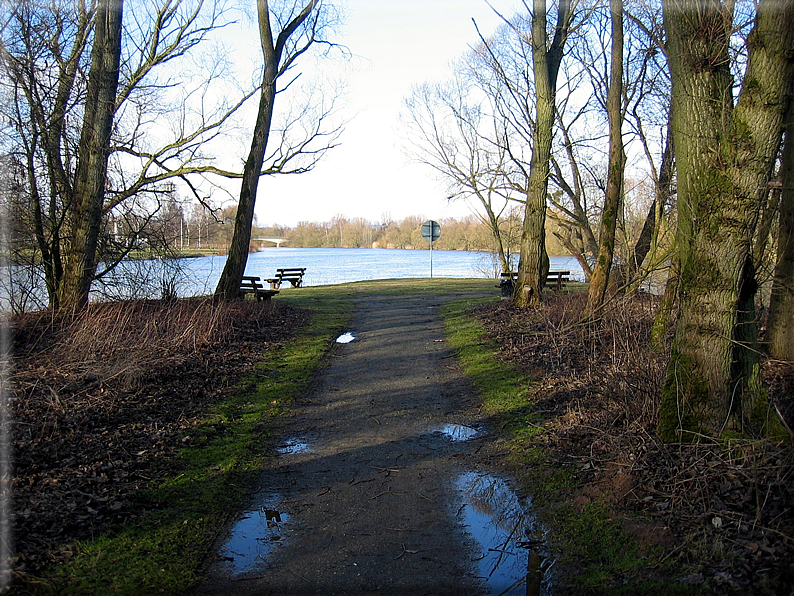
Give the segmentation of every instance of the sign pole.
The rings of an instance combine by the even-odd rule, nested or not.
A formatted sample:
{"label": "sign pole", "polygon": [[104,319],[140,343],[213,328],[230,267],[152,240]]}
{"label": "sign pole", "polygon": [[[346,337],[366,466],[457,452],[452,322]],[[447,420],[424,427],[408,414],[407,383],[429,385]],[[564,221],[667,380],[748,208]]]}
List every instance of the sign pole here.
{"label": "sign pole", "polygon": [[432,280],[433,276],[433,241],[431,238],[430,243],[430,277]]}
{"label": "sign pole", "polygon": [[439,224],[431,219],[422,224],[421,229],[421,236],[429,241],[430,245],[430,278],[433,279],[433,242],[440,237],[441,229]]}

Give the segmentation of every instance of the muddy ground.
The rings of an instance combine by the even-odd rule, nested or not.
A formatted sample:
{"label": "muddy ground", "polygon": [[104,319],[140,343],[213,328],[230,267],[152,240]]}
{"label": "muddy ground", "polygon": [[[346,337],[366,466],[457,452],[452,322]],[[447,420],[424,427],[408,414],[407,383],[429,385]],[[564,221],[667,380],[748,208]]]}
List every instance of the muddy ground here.
{"label": "muddy ground", "polygon": [[[245,518],[259,520],[267,533],[267,549],[250,551],[221,537],[200,593],[326,594],[339,593],[444,593],[475,594],[501,591],[483,579],[492,569],[481,564],[486,555],[508,556],[499,547],[489,552],[463,527],[480,514],[493,527],[494,498],[515,508],[515,494],[532,494],[534,469],[508,467],[508,450],[498,424],[483,417],[477,399],[446,344],[437,310],[443,299],[430,296],[360,298],[352,329],[357,340],[336,346],[330,366],[302,401],[274,450],[272,469],[265,475]],[[544,431],[532,441],[551,450],[550,466],[571,471],[576,483],[560,493],[562,506],[582,510],[594,503],[604,503],[625,532],[649,550],[648,578],[672,567],[674,578],[717,594],[788,594],[793,584],[792,448],[755,440],[725,445],[666,446],[654,438],[655,410],[666,357],[649,349],[647,337],[655,304],[642,298],[622,303],[594,326],[569,325],[581,308],[575,297],[555,296],[536,313],[517,312],[505,302],[484,304],[476,313],[499,348],[495,356],[533,375],[534,414],[542,417]],[[287,340],[280,329],[305,323],[305,314],[278,304],[268,310],[243,305],[216,326],[226,334],[196,330],[204,345],[167,346],[168,331],[158,327],[157,304],[139,304],[137,317],[151,330],[136,367],[118,364],[110,354],[87,354],[71,328],[42,318],[19,321],[15,338],[14,391],[16,578],[22,584],[48,564],[69,560],[72,541],[96,535],[136,514],[128,505],[137,490],[167,474],[185,430],[263,355]],[[771,399],[784,406],[794,390],[792,366],[767,364],[765,376]],[[514,524],[507,530],[523,557],[538,546],[531,519]],[[559,572],[551,575],[555,593],[578,593]],[[454,432],[479,431],[463,441]]]}
{"label": "muddy ground", "polygon": [[[303,453],[282,453],[265,474],[253,504],[288,515],[269,554],[247,566],[234,565],[239,555],[221,550],[227,559],[212,565],[209,580],[196,594],[477,594],[484,593],[474,560],[481,555],[461,525],[458,511],[464,503],[455,487],[463,475],[488,467],[488,421],[482,418],[477,399],[446,344],[438,309],[442,300],[436,297],[412,296],[408,297],[362,297],[356,301],[357,309],[351,329],[356,340],[335,347],[331,364],[316,388],[299,403],[292,424],[285,430],[284,439],[305,445]],[[469,440],[456,440],[443,430],[454,424],[481,430]]]}
{"label": "muddy ground", "polygon": [[13,580],[18,587],[34,581],[46,566],[66,562],[73,556],[72,544],[115,528],[139,514],[133,495],[173,472],[172,463],[187,431],[196,425],[207,408],[223,400],[229,387],[247,374],[266,351],[277,350],[289,338],[282,330],[306,324],[306,313],[274,304],[270,309],[245,301],[218,310],[205,300],[186,300],[173,303],[142,301],[94,306],[84,319],[56,318],[49,313],[33,313],[14,320],[10,410],[12,423],[13,478],[11,483],[14,511],[12,535],[14,539]]}

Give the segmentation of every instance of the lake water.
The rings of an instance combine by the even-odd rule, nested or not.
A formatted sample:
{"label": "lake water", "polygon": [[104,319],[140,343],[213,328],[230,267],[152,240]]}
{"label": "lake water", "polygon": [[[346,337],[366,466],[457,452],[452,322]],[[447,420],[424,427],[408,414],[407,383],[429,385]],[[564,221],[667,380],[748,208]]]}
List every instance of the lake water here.
{"label": "lake water", "polygon": [[[428,278],[431,274],[430,250],[310,248],[269,247],[249,255],[245,274],[265,278],[273,277],[277,268],[305,267],[304,286],[316,286],[368,280],[403,278]],[[159,298],[163,293],[163,288],[176,279],[177,294],[181,297],[211,294],[215,289],[227,256],[209,256],[168,261],[129,261],[121,263],[115,274],[108,276],[103,282],[94,284],[91,300],[108,300],[138,298]],[[497,278],[500,271],[492,254],[478,252],[433,250],[432,255],[432,277],[479,278]],[[15,310],[34,310],[46,307],[46,294],[41,273],[34,270],[15,269],[12,274],[3,276],[0,294],[0,310],[7,310],[10,303],[9,297],[13,296]],[[552,256],[551,270],[570,270],[573,278],[583,280],[583,271],[574,257]]]}
{"label": "lake water", "polygon": [[[317,286],[368,280],[402,278],[416,278],[431,277],[430,250],[309,248],[269,247],[249,255],[246,268],[246,275],[268,278],[273,276],[278,268],[306,267],[303,286]],[[496,278],[499,274],[492,254],[478,252],[433,250],[432,255],[432,277],[479,278]],[[226,256],[189,259],[188,267],[197,294],[209,293],[213,291],[225,262]],[[575,279],[583,279],[582,269],[574,257],[551,257],[551,268],[555,270],[569,270]]]}

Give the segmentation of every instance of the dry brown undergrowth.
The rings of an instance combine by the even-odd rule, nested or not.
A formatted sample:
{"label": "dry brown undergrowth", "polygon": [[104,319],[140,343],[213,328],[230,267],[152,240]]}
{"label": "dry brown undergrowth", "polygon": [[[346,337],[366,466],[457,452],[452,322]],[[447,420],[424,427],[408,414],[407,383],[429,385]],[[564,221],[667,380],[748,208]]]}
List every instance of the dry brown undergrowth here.
{"label": "dry brown undergrowth", "polygon": [[[560,462],[576,472],[577,488],[568,492],[569,503],[580,508],[591,502],[605,502],[623,522],[623,529],[646,546],[662,546],[665,564],[672,564],[689,583],[704,584],[717,592],[785,594],[794,583],[794,450],[789,446],[754,440],[675,445],[661,443],[654,431],[661,387],[664,379],[666,356],[653,350],[648,342],[657,302],[649,295],[615,299],[596,323],[576,324],[583,307],[584,295],[552,295],[539,309],[521,312],[505,301],[482,306],[477,313],[500,348],[498,356],[523,368],[535,378],[536,409],[547,419],[540,439],[559,456]],[[771,399],[789,403],[794,385],[794,365],[766,364],[765,380]]]}
{"label": "dry brown undergrowth", "polygon": [[34,573],[47,563],[69,559],[69,543],[97,534],[110,525],[120,523],[135,513],[130,498],[135,492],[168,472],[169,461],[181,446],[187,430],[194,427],[205,408],[219,399],[224,388],[248,372],[260,353],[278,346],[286,337],[285,330],[304,324],[304,314],[279,304],[265,304],[247,300],[225,305],[204,299],[187,299],[174,302],[134,301],[93,305],[77,318],[45,312],[25,315],[13,321],[12,399],[14,477],[12,483],[14,506],[15,570],[17,574]]}

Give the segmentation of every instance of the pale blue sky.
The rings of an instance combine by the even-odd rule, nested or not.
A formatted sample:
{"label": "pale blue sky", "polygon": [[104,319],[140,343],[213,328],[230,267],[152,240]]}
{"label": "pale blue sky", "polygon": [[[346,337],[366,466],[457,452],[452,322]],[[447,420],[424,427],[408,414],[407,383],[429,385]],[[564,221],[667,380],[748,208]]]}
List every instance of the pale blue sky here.
{"label": "pale blue sky", "polygon": [[[339,42],[347,46],[356,57],[352,64],[354,70],[348,78],[347,101],[343,114],[350,119],[340,140],[341,145],[326,155],[314,171],[296,176],[266,177],[260,183],[256,211],[259,225],[279,224],[293,226],[300,221],[326,221],[338,214],[378,221],[388,212],[395,221],[414,214],[434,219],[465,215],[471,211],[464,203],[447,203],[444,186],[429,167],[410,163],[399,148],[401,134],[398,119],[403,99],[410,93],[412,86],[427,81],[445,80],[450,74],[450,62],[462,55],[478,38],[471,19],[476,19],[481,31],[488,36],[496,27],[500,20],[484,0],[343,0],[346,22],[339,35]],[[515,3],[502,0],[493,0],[492,4],[502,12]]]}

